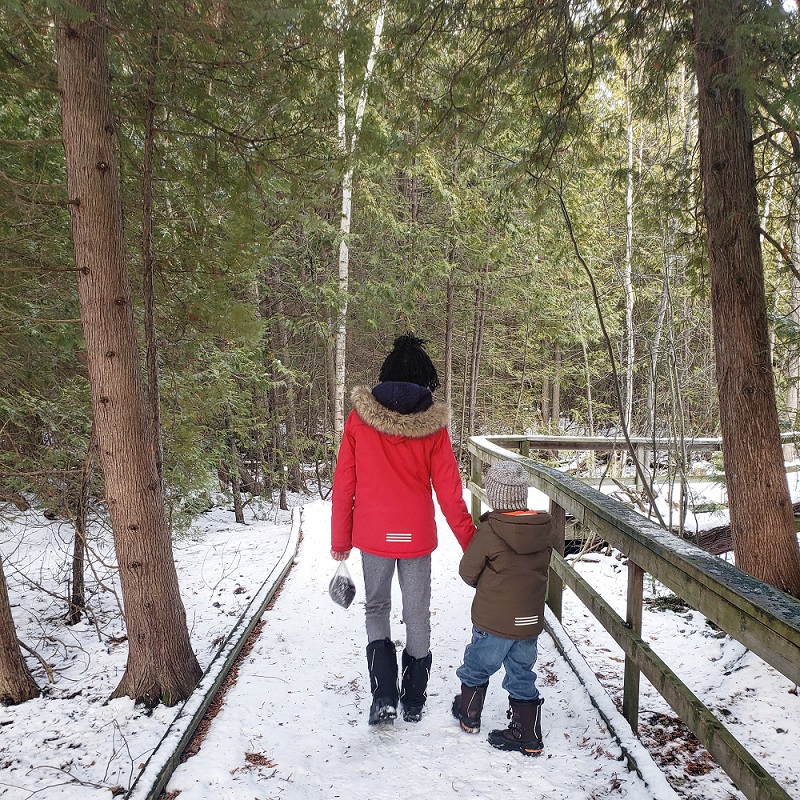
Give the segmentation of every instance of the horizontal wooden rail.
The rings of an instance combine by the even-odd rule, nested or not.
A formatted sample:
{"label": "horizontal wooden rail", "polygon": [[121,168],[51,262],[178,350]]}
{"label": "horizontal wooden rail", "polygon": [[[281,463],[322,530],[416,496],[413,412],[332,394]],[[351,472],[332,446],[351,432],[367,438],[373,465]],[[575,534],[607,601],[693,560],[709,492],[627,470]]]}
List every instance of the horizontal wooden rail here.
{"label": "horizontal wooden rail", "polygon": [[625,653],[705,746],[718,763],[731,765],[728,775],[749,799],[791,800],[790,796],[727,729],[707,706],[706,707],[642,638],[631,631],[626,623],[600,595],[559,554],[554,554],[552,568],[592,613],[620,646]]}
{"label": "horizontal wooden rail", "polygon": [[[473,437],[468,446],[473,459],[469,487],[473,495],[473,513],[479,510],[484,493],[480,467],[501,460],[516,460],[528,471],[532,485],[549,497],[554,509],[567,512],[692,606],[795,683],[800,683],[800,602],[669,532],[629,508],[572,477],[506,448],[510,446],[527,452],[538,448],[542,437]],[[685,687],[629,626],[557,555],[550,566],[607,629],[626,654],[626,674],[632,666],[641,670],[750,800],[781,799],[789,796],[696,697]],[[639,700],[626,696],[626,705],[635,712]],[[635,618],[637,609],[629,609],[629,618]],[[560,619],[560,608],[552,610]],[[549,591],[551,600],[558,592]]]}
{"label": "horizontal wooden rail", "polygon": [[[505,449],[519,450],[522,443],[528,451],[602,451],[623,450],[627,448],[626,440],[621,437],[594,436],[590,437],[563,435],[519,435],[515,436],[497,436],[487,437],[495,444]],[[630,437],[631,444],[637,447],[660,451],[668,451],[676,446],[676,440],[670,438]],[[718,437],[689,437],[678,443],[687,451],[710,449],[721,449],[722,439]],[[800,430],[781,433],[781,442],[785,444],[792,442],[800,441]]]}

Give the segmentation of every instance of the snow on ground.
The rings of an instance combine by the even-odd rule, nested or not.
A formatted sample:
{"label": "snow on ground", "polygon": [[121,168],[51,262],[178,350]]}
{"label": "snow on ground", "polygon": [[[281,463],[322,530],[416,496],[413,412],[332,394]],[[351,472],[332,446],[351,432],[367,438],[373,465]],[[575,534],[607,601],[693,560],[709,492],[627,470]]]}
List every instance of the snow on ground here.
{"label": "snow on ground", "polygon": [[[500,674],[492,679],[481,735],[463,734],[449,711],[458,683],[454,673],[469,637],[471,591],[456,575],[460,549],[441,519],[439,548],[434,554],[432,673],[427,714],[418,725],[399,720],[389,729],[367,726],[369,703],[360,561],[356,551],[347,562],[358,588],[355,602],[345,611],[332,603],[326,589],[336,566],[329,555],[329,503],[293,497],[303,507],[303,536],[296,562],[255,643],[198,753],[178,768],[167,789],[181,800],[359,798],[429,797],[494,798],[513,791],[530,797],[587,800],[670,796],[655,782],[649,787],[627,769],[584,689],[545,633],[540,639],[539,682],[543,697],[545,752],[535,759],[491,749],[484,738],[490,728],[507,724]],[[55,668],[52,685],[37,659],[25,657],[45,696],[16,707],[0,708],[0,797],[10,800],[91,800],[111,797],[115,787],[128,788],[177,712],[158,707],[150,715],[126,699],[105,702],[123,672],[127,651],[117,613],[112,570],[101,565],[114,560],[95,533],[89,621],[65,627],[63,601],[69,562],[69,528],[31,513],[0,526],[0,543],[19,636]],[[656,651],[725,722],[798,800],[800,791],[793,768],[800,737],[796,688],[742,646],[707,625],[701,615],[689,609],[659,611],[646,607],[642,633]],[[175,556],[194,645],[203,669],[209,665],[222,640],[284,552],[290,529],[290,515],[266,506],[239,527],[228,509],[205,514],[175,546]],[[742,799],[725,776],[674,726],[674,714],[643,678],[640,728],[683,798]],[[569,591],[565,591],[563,625],[613,698],[619,700],[623,663],[621,651]],[[626,586],[626,566],[613,554],[589,553],[578,564],[582,575],[622,613]],[[397,586],[392,635],[401,647],[404,639]],[[648,580],[649,597],[665,596],[665,589]]]}
{"label": "snow on ground", "polygon": [[[54,668],[51,684],[41,663],[26,653],[26,659],[43,696],[15,707],[0,707],[0,795],[4,800],[109,799],[115,786],[127,789],[179,709],[160,706],[150,712],[125,699],[106,701],[123,674],[127,655],[124,626],[119,615],[110,535],[95,525],[90,540],[92,569],[87,572],[87,604],[90,615],[75,626],[65,626],[65,596],[71,561],[71,526],[63,522],[51,522],[33,511],[0,520],[0,545],[18,636]],[[174,554],[193,645],[202,669],[206,668],[225,637],[284,551],[290,530],[290,514],[269,507],[249,512],[249,525],[235,525],[231,511],[218,508],[204,515],[174,545]]]}
{"label": "snow on ground", "polygon": [[[276,604],[264,617],[266,624],[198,753],[179,767],[167,788],[182,800],[250,798],[320,798],[495,798],[512,791],[539,798],[581,798],[628,797],[642,800],[657,796],[619,760],[621,751],[600,720],[581,684],[558,654],[548,636],[542,636],[537,671],[543,698],[544,754],[536,759],[492,749],[485,740],[489,729],[506,726],[507,695],[501,689],[501,674],[493,678],[483,716],[483,732],[474,736],[462,732],[449,708],[460,685],[455,675],[470,631],[469,609],[473,592],[456,574],[460,549],[446,526],[440,524],[440,543],[433,562],[432,633],[433,664],[426,715],[418,724],[398,720],[389,727],[367,725],[370,697],[366,665],[362,575],[357,552],[347,561],[358,588],[355,600],[347,611],[333,604],[326,591],[335,566],[329,555],[329,505],[319,502],[304,507],[300,553]],[[396,580],[392,634],[400,649],[405,642]]]}
{"label": "snow on ground", "polygon": [[[645,589],[646,604],[643,611],[642,637],[795,799],[800,797],[800,789],[793,755],[800,744],[800,702],[795,685],[745,647],[705,621],[705,617],[691,609],[670,604],[662,611],[654,600],[672,597],[666,589],[650,579]],[[743,798],[695,739],[681,732],[675,714],[643,675],[640,688],[640,737],[656,755],[656,761],[684,797],[730,800]],[[617,706],[621,708],[624,659],[619,647],[568,589],[564,595],[563,625]],[[617,557],[592,553],[581,559],[579,572],[624,617],[627,569]]]}

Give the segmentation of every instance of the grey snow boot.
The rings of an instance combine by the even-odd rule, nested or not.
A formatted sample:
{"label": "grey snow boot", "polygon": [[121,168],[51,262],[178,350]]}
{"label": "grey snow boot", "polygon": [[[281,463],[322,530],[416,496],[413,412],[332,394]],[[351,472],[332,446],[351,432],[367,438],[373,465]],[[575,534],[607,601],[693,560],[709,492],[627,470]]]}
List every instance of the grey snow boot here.
{"label": "grey snow boot", "polygon": [[432,656],[430,652],[423,658],[414,658],[404,649],[402,653],[402,678],[400,698],[403,708],[403,719],[408,722],[419,722],[422,716],[423,708],[427,698],[426,692],[432,661]]}
{"label": "grey snow boot", "polygon": [[452,713],[459,721],[462,729],[467,733],[476,734],[480,732],[481,715],[489,683],[476,687],[472,687],[462,684],[460,694],[455,696],[452,706]]}
{"label": "grey snow boot", "polygon": [[389,638],[381,640],[376,640],[369,643],[366,650],[370,679],[370,686],[373,698],[369,715],[369,724],[392,723],[397,716],[398,694],[398,669],[395,644]]}
{"label": "grey snow boot", "polygon": [[507,713],[511,721],[507,729],[491,731],[488,737],[488,743],[497,749],[520,752],[526,755],[531,756],[540,754],[543,749],[543,743],[541,729],[541,707],[543,703],[542,697],[530,702],[509,697],[510,708]]}

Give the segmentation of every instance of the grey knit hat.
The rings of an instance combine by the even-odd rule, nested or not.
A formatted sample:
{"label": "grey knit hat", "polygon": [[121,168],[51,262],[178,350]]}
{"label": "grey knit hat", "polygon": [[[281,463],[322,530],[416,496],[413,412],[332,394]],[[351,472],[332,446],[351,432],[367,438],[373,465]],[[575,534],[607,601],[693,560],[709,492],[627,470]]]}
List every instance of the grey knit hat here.
{"label": "grey knit hat", "polygon": [[487,500],[492,509],[500,511],[523,510],[527,509],[528,491],[528,476],[526,470],[518,463],[511,461],[500,461],[493,464],[488,471],[485,478],[485,487]]}

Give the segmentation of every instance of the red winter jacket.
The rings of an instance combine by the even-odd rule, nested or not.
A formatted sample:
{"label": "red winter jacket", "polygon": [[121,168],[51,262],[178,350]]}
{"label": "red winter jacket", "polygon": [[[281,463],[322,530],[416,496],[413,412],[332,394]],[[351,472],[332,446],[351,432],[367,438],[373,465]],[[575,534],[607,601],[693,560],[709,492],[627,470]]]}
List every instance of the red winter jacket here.
{"label": "red winter jacket", "polygon": [[449,409],[436,401],[425,410],[412,413],[400,413],[380,404],[367,387],[357,387],[352,394],[354,409],[346,420],[333,482],[331,548],[340,553],[354,547],[373,555],[392,558],[414,558],[430,554],[438,545],[434,513],[432,488],[449,525],[464,551],[474,534],[475,527],[463,499],[462,483],[448,433]]}

